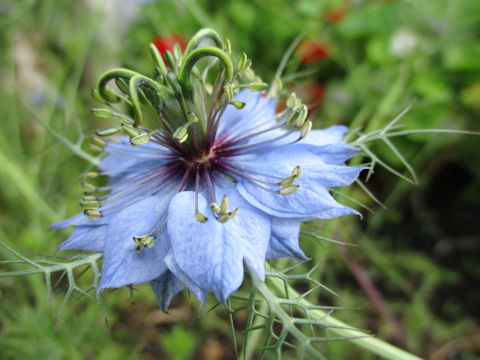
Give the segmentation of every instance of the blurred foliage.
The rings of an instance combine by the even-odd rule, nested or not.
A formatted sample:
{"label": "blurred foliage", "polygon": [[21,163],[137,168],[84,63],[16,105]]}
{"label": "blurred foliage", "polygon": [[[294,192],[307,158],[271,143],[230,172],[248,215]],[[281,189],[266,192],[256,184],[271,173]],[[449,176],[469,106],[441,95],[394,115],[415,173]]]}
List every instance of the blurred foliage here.
{"label": "blurred foliage", "polygon": [[[141,72],[151,68],[147,45],[156,38],[174,34],[187,38],[202,26],[212,27],[231,40],[234,49],[245,51],[253,61],[254,70],[270,82],[285,51],[296,36],[306,30],[304,39],[289,61],[284,77],[289,86],[311,104],[317,128],[337,123],[370,130],[381,128],[416,99],[403,122],[410,128],[445,128],[479,130],[480,100],[480,3],[476,0],[373,0],[369,1],[311,0],[241,0],[117,1],[105,2],[65,0],[3,0],[0,5],[0,106],[3,118],[0,124],[0,241],[29,256],[52,253],[68,232],[48,232],[49,224],[77,212],[81,175],[92,166],[78,155],[89,156],[79,145],[98,123],[88,111],[95,104],[88,94],[100,73],[113,65],[129,66]],[[420,175],[420,185],[414,187],[379,169],[367,185],[390,209],[380,209],[357,188],[347,193],[376,210],[359,222],[354,218],[312,222],[304,228],[321,235],[360,245],[354,248],[341,247],[302,236],[302,247],[319,266],[316,274],[331,288],[342,294],[342,298],[318,297],[317,302],[361,309],[338,313],[339,318],[431,359],[475,359],[479,353],[479,243],[480,177],[478,137],[417,135],[393,140]],[[41,276],[0,280],[0,358],[75,359],[234,359],[235,355],[227,313],[221,308],[201,313],[186,292],[175,299],[170,315],[161,315],[147,286],[139,286],[131,301],[128,288],[103,294],[110,327],[105,326],[101,309],[94,301],[84,298],[71,302],[60,316],[55,316],[60,301],[56,297],[51,311]],[[325,354],[332,359],[370,359],[374,357],[345,342],[325,344]],[[386,162],[400,166],[398,158],[377,144],[374,148]],[[239,332],[246,323],[246,314],[239,312],[234,317]],[[67,286],[60,281],[55,291],[60,296]],[[357,279],[367,277],[375,291]],[[18,267],[0,263],[0,271]],[[12,258],[0,247],[1,259]],[[71,141],[66,147],[61,138]]]}

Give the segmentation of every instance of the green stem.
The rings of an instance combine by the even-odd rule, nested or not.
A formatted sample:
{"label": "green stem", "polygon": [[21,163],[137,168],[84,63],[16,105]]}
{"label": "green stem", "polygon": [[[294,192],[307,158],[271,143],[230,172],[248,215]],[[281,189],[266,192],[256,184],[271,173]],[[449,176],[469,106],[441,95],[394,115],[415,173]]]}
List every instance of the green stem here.
{"label": "green stem", "polygon": [[[349,341],[386,359],[393,360],[421,360],[419,356],[414,355],[372,336],[358,338],[359,331],[354,329],[349,325],[331,316],[328,312],[320,310],[311,310],[310,314],[313,319],[320,319],[327,325],[332,326],[329,330],[342,337],[351,337]],[[276,295],[269,289],[263,281],[253,278],[254,285],[270,305],[270,309],[278,316],[281,321],[290,321],[289,318],[283,319],[285,312],[278,303]],[[273,278],[271,277],[267,279],[275,291],[283,294],[285,290],[284,282],[279,278]],[[295,298],[301,296],[297,291],[288,285],[288,290],[290,298]],[[308,307],[313,305],[303,298],[298,301]]]}

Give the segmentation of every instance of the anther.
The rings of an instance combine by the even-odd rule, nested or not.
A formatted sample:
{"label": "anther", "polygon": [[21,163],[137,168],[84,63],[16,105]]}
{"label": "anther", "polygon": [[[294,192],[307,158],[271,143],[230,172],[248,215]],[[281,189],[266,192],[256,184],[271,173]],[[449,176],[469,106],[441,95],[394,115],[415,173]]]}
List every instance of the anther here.
{"label": "anther", "polygon": [[228,197],[224,195],[221,202],[220,209],[220,213],[222,214],[226,213],[227,209],[228,209],[229,201]]}
{"label": "anther", "polygon": [[120,129],[120,127],[110,127],[106,128],[100,129],[96,131],[95,130],[95,134],[99,136],[104,137],[108,136],[113,135],[119,131]]}
{"label": "anther", "polygon": [[103,148],[98,146],[94,144],[89,144],[88,147],[91,150],[97,152],[103,152]]}
{"label": "anther", "polygon": [[178,128],[173,132],[172,136],[181,143],[185,142],[187,140],[188,136],[188,129],[189,123]]}
{"label": "anther", "polygon": [[221,209],[219,205],[215,202],[214,202],[210,204],[210,208],[213,214],[214,213],[220,213],[221,211]]}
{"label": "anther", "polygon": [[130,140],[130,144],[136,146],[144,144],[148,142],[149,142],[150,138],[149,134],[145,133],[143,133],[141,134],[131,138]]}
{"label": "anther", "polygon": [[101,218],[102,216],[100,211],[96,210],[93,210],[89,209],[84,211],[84,215],[89,219],[93,220],[97,220]]}
{"label": "anther", "polygon": [[223,95],[224,93],[226,103],[228,103],[233,99],[234,95],[234,90],[232,85],[228,84],[227,84],[223,86]]}
{"label": "anther", "polygon": [[274,98],[276,98],[277,97],[279,92],[282,90],[283,86],[283,84],[280,78],[278,77],[279,76],[275,77],[272,83],[271,87],[269,91],[269,97]]}
{"label": "anther", "polygon": [[196,114],[193,112],[189,112],[187,115],[187,119],[189,123],[194,123],[198,122],[198,118]]}
{"label": "anther", "polygon": [[89,194],[94,193],[98,190],[96,186],[93,185],[85,182],[82,182],[82,186],[84,194]]}
{"label": "anther", "polygon": [[277,191],[278,194],[285,195],[289,195],[297,191],[299,187],[299,185],[293,184],[291,185],[285,186],[285,187]]}
{"label": "anther", "polygon": [[301,127],[304,123],[308,114],[308,109],[306,105],[305,104],[300,107],[300,113],[298,118],[296,119],[295,124],[297,127]]}
{"label": "anther", "polygon": [[85,176],[86,178],[91,179],[95,178],[99,176],[99,173],[95,172],[87,172]]}
{"label": "anther", "polygon": [[229,39],[225,39],[224,42],[224,48],[225,52],[229,55],[231,55],[231,43]]}
{"label": "anther", "polygon": [[224,223],[233,218],[238,212],[238,208],[228,213],[223,214],[218,217],[217,220],[218,221],[222,223]]}
{"label": "anther", "polygon": [[242,52],[242,53],[239,58],[236,65],[236,68],[238,72],[244,71],[248,67],[249,63],[247,55],[245,52]]}
{"label": "anther", "polygon": [[98,90],[96,89],[91,89],[90,95],[91,93],[92,98],[99,102],[103,104],[107,103],[106,102],[100,94]]}
{"label": "anther", "polygon": [[292,175],[293,175],[297,178],[299,178],[301,174],[301,168],[300,166],[296,166],[292,171]]}
{"label": "anther", "polygon": [[246,103],[241,101],[235,100],[233,100],[228,103],[232,105],[236,108],[239,109],[239,110],[244,108],[246,104]]}
{"label": "anther", "polygon": [[150,235],[143,235],[141,236],[135,236],[134,235],[133,240],[135,243],[134,249],[138,252],[140,252],[142,247],[146,248],[150,248],[154,246],[155,241],[155,237],[154,237]]}
{"label": "anther", "polygon": [[92,139],[95,145],[100,146],[98,147],[104,148],[106,144],[104,140],[100,138],[93,136]]}
{"label": "anther", "polygon": [[201,223],[206,223],[208,221],[208,217],[202,213],[200,212],[196,212],[195,217],[196,220]]}
{"label": "anther", "polygon": [[279,185],[283,187],[285,187],[293,184],[294,182],[297,178],[295,175],[291,175],[291,176],[285,178],[279,182]]}
{"label": "anther", "polygon": [[301,138],[305,138],[309,133],[312,127],[312,122],[309,120],[307,120],[302,126],[300,129],[301,134]]}
{"label": "anther", "polygon": [[122,124],[121,128],[123,132],[131,138],[133,138],[141,134],[139,130],[133,126],[125,124]]}
{"label": "anther", "polygon": [[244,73],[246,77],[248,80],[252,80],[256,78],[256,76],[253,70],[249,67],[247,67],[244,71]]}
{"label": "anther", "polygon": [[296,108],[300,107],[301,103],[301,100],[297,97],[295,92],[292,92],[287,99],[286,104],[287,108],[293,109]]}
{"label": "anther", "polygon": [[257,82],[259,83],[252,83],[248,84],[248,89],[252,90],[253,91],[262,91],[268,88],[268,84],[264,83]]}
{"label": "anther", "polygon": [[102,108],[100,109],[91,109],[91,111],[95,116],[103,118],[108,118],[112,116],[113,114],[111,110],[107,109],[102,109]]}

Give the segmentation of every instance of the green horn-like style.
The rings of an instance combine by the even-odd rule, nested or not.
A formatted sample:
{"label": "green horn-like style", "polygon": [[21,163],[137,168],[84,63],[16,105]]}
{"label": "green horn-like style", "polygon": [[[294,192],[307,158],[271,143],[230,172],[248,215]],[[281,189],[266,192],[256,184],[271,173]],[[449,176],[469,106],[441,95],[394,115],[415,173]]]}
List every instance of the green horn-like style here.
{"label": "green horn-like style", "polygon": [[223,62],[225,70],[225,81],[229,82],[233,79],[234,68],[233,64],[229,56],[222,50],[218,48],[212,47],[202,47],[194,50],[185,57],[184,58],[180,67],[177,79],[184,89],[189,95],[191,91],[191,87],[190,76],[194,66],[197,61],[204,57],[211,56],[217,57]]}

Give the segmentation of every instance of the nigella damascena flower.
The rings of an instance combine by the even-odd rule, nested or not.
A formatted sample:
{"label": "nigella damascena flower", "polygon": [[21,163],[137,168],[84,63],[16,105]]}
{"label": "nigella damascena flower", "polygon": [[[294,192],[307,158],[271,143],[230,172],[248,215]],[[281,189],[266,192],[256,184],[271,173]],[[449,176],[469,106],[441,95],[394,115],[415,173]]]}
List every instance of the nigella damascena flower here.
{"label": "nigella damascena flower", "polygon": [[[93,111],[98,115],[111,117],[121,122],[118,126],[97,131],[99,136],[111,136],[105,141],[104,156],[97,173],[87,173],[87,179],[108,176],[108,185],[84,183],[85,194],[81,202],[84,212],[54,225],[57,229],[75,225],[75,232],[59,247],[103,253],[104,257],[100,289],[150,282],[162,308],[166,309],[173,295],[185,288],[190,289],[203,303],[208,291],[212,291],[220,302],[225,303],[231,293],[241,286],[246,268],[258,278],[264,279],[264,259],[286,257],[302,260],[306,258],[298,243],[300,223],[317,218],[327,219],[356,212],[339,203],[330,195],[329,188],[350,185],[358,176],[362,168],[345,166],[344,162],[356,153],[356,149],[341,142],[347,128],[340,126],[312,131],[306,108],[294,94],[287,97],[287,107],[280,113],[276,113],[278,83],[265,94],[265,85],[251,72],[249,60],[243,54],[234,66],[229,54],[229,42],[223,43],[215,32],[206,28],[193,36],[183,55],[179,49],[165,55],[166,65],[158,52],[151,47],[158,68],[153,79],[126,69],[115,69],[102,76],[94,96],[109,107]],[[208,84],[211,62],[199,68],[198,59],[208,56],[218,57],[223,65],[212,86]],[[119,112],[113,106],[121,101],[135,114],[133,118]],[[115,93],[105,85],[115,79],[119,93]],[[121,131],[124,135],[110,137]],[[206,46],[210,41],[216,46]]]}

